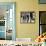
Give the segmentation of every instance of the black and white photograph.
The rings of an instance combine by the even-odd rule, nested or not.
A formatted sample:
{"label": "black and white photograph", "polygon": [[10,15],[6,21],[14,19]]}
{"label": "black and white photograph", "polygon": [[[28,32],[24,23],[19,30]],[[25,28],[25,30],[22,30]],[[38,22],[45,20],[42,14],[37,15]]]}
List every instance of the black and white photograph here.
{"label": "black and white photograph", "polygon": [[35,23],[35,12],[21,12],[20,19],[20,23]]}

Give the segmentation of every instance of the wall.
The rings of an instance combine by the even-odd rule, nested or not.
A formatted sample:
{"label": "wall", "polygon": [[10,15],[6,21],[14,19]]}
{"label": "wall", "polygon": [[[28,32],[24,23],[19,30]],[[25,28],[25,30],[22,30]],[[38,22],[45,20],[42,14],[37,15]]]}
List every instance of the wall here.
{"label": "wall", "polygon": [[[37,24],[37,22],[35,22],[35,24],[20,24],[20,13],[21,11],[34,11],[37,12],[37,10],[36,10],[37,7],[33,7],[38,5],[34,5],[36,3],[33,0],[25,0],[23,1],[23,0],[20,0],[20,2],[18,1],[18,3],[16,2],[16,4],[19,4],[17,5],[18,6],[18,9],[17,9],[18,11],[17,11],[18,13],[17,13],[17,17],[16,17],[18,21],[17,21],[17,36],[18,38],[25,38],[26,37],[26,38],[34,38],[35,36],[37,34],[35,33],[36,32],[36,30],[38,31],[38,28],[36,29],[36,24]],[[38,20],[35,20],[38,21]],[[17,7],[16,8],[17,8]],[[37,17],[36,17],[37,18]]]}
{"label": "wall", "polygon": [[[39,9],[41,11],[42,10],[46,10],[46,5],[44,5],[38,4],[38,0],[2,0],[4,1],[0,1],[1,2],[16,2],[16,37],[19,38],[26,38],[24,37],[29,38],[36,38],[38,36],[39,32]],[[29,23],[31,24],[20,24],[20,12],[23,11],[35,11],[36,15],[35,22],[34,24]]]}
{"label": "wall", "polygon": [[[37,0],[36,1],[34,0],[20,0],[16,2],[17,14],[17,18],[16,16],[17,20],[17,32],[16,30],[17,34],[17,37],[20,38],[26,38],[24,37],[29,38],[35,38],[39,35],[37,34],[39,30],[38,27],[39,26],[38,23],[38,7]],[[22,11],[35,11],[36,13],[36,19],[35,17],[36,21],[34,24],[20,24],[20,12]]]}

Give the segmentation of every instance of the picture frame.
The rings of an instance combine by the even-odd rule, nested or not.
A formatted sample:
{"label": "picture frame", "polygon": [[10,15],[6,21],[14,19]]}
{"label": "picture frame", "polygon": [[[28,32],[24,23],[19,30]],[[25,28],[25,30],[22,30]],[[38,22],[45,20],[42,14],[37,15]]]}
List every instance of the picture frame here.
{"label": "picture frame", "polygon": [[21,25],[23,23],[35,23],[35,16],[36,16],[34,11],[32,12],[31,10],[30,12],[26,11],[22,11],[20,14],[20,21]]}
{"label": "picture frame", "polygon": [[46,4],[46,0],[39,0],[39,4]]}

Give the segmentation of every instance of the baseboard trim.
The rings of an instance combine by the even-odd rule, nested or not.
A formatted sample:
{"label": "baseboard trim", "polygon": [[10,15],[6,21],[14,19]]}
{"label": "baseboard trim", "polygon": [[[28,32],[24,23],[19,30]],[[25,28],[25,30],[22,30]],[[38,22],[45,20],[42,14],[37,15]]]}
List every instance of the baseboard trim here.
{"label": "baseboard trim", "polygon": [[16,38],[16,41],[20,42],[20,41],[24,42],[22,41],[27,42],[31,42],[33,40],[30,38]]}

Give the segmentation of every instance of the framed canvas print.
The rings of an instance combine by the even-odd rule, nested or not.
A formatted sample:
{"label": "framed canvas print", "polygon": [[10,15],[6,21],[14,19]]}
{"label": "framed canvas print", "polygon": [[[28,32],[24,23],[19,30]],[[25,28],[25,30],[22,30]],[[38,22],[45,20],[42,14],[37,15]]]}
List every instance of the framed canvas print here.
{"label": "framed canvas print", "polygon": [[35,23],[35,12],[24,12],[26,11],[20,13],[20,23]]}
{"label": "framed canvas print", "polygon": [[39,0],[39,3],[42,4],[46,4],[46,0]]}
{"label": "framed canvas print", "polygon": [[15,4],[17,3],[13,2],[0,2],[0,40],[15,40],[15,27],[16,29],[15,24],[15,12],[16,8],[15,10],[16,5]]}

